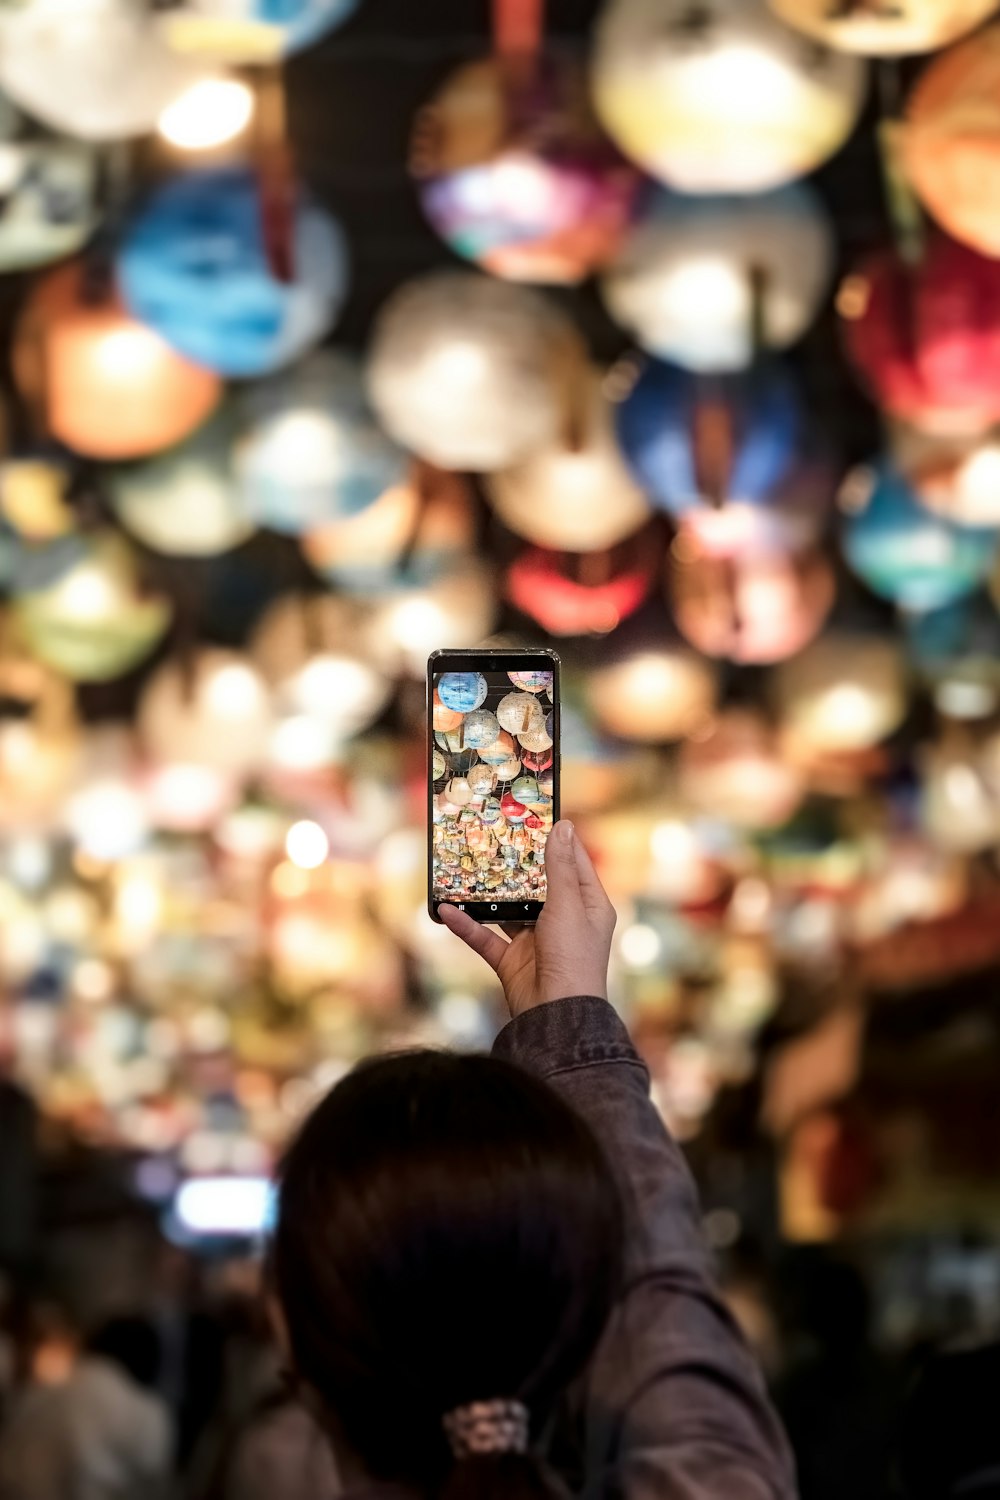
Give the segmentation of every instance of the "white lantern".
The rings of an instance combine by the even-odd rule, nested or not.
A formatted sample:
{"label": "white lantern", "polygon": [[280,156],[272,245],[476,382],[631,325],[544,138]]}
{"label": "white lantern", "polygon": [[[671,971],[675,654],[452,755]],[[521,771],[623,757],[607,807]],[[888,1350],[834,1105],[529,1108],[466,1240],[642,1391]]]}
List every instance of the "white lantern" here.
{"label": "white lantern", "polygon": [[386,706],[392,686],[368,657],[358,650],[357,639],[366,618],[330,595],[306,599],[285,596],[268,610],[251,643],[251,654],[273,689],[283,718],[273,738],[272,759],[280,769],[311,770],[330,763],[342,742],[370,726]]}
{"label": "white lantern", "polygon": [[624,660],[592,671],[587,686],[587,698],[596,719],[604,729],[620,738],[652,743],[680,739],[707,721],[715,701],[715,676],[710,666],[693,652],[680,646],[651,646],[628,656]]}
{"label": "white lantern", "polygon": [[963,735],[924,749],[921,759],[922,783],[922,820],[925,831],[935,846],[941,849],[967,854],[996,846],[1000,841],[1000,800],[978,762],[973,742]]}
{"label": "white lantern", "polygon": [[403,446],[444,469],[494,472],[556,442],[571,418],[574,387],[582,355],[579,337],[551,301],[526,287],[497,282],[473,273],[445,272],[428,275],[403,287],[388,301],[377,322],[370,354],[369,386],[374,406],[388,432]]}
{"label": "white lantern", "polygon": [[740,370],[752,363],[758,312],[760,337],[767,347],[784,348],[798,340],[813,321],[829,289],[834,267],[834,241],[829,219],[818,196],[808,187],[796,185],[757,197],[691,198],[661,190],[650,196],[646,210],[602,284],[609,311],[648,352],[693,370],[717,372]]}
{"label": "white lantern", "polygon": [[386,600],[377,607],[364,637],[373,656],[391,673],[403,671],[422,679],[428,655],[444,641],[458,649],[479,645],[491,633],[497,610],[494,579],[491,571],[479,562],[470,561],[423,588],[404,591]]}
{"label": "white lantern", "polygon": [[893,733],[905,716],[907,704],[901,655],[893,642],[874,637],[841,634],[825,636],[776,670],[775,687],[784,725],[793,742],[820,753],[849,754],[872,748]]}
{"label": "white lantern", "polygon": [[245,777],[259,769],[265,759],[272,718],[270,697],[266,684],[249,660],[235,652],[206,647],[188,663],[172,661],[160,668],[146,687],[138,712],[139,736],[150,758],[159,763],[202,766]]}

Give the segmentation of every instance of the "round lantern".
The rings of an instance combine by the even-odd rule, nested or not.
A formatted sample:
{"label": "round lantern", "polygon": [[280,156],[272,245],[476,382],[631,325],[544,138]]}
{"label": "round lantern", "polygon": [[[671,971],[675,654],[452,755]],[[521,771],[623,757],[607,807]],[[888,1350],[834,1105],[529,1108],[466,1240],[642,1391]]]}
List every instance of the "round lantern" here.
{"label": "round lantern", "polygon": [[360,363],[344,353],[322,350],[288,372],[249,388],[242,403],[247,428],[235,454],[236,471],[247,508],[262,526],[292,534],[361,512],[405,480],[408,465],[404,454],[377,428],[366,401]]}
{"label": "round lantern", "polygon": [[479,645],[491,632],[497,612],[492,572],[481,563],[471,560],[423,588],[403,589],[375,606],[365,632],[365,640],[372,657],[391,673],[406,671],[420,678],[424,676],[428,655],[446,640],[451,648],[460,649]]}
{"label": "round lantern", "polygon": [[12,606],[14,618],[28,647],[39,660],[74,680],[88,682],[114,679],[137,667],[153,650],[168,628],[171,611],[167,599],[141,594],[133,554],[117,535],[98,535],[88,538],[85,556],[47,588],[20,597]]}
{"label": "round lantern", "polygon": [[833,275],[834,247],[830,221],[817,195],[804,185],[794,185],[756,197],[689,198],[660,188],[647,196],[642,216],[603,282],[603,296],[611,313],[648,353],[698,371],[742,370],[754,360],[757,337],[769,348],[783,348],[798,340],[813,321],[827,293]]}
{"label": "round lantern", "polygon": [[492,745],[500,735],[500,727],[496,716],[487,710],[479,709],[465,716],[463,727],[464,742],[467,747],[481,751]]}
{"label": "round lantern", "polygon": [[587,700],[596,719],[603,729],[621,738],[647,742],[660,742],[680,739],[706,723],[715,702],[715,677],[708,664],[683,646],[650,646],[591,673],[587,683]]}
{"label": "round lantern", "polygon": [[265,682],[248,660],[234,652],[205,648],[190,662],[168,662],[155,673],[143,695],[138,714],[138,731],[145,750],[152,760],[164,764],[205,766],[237,776],[250,775],[263,764],[271,723],[271,701]]}
{"label": "round lantern", "polygon": [[498,767],[515,754],[515,742],[512,735],[504,731],[499,733],[486,745],[479,748],[479,757],[482,762],[494,768]]}
{"label": "round lantern", "polygon": [[460,67],[418,118],[411,161],[425,214],[439,235],[460,255],[495,275],[511,280],[570,284],[578,282],[613,258],[628,222],[639,185],[638,173],[607,143],[592,117],[586,87],[575,58],[542,58],[528,80],[502,59],[486,60]]}
{"label": "round lantern", "polygon": [[609,549],[642,526],[650,514],[649,505],[623,461],[615,436],[611,409],[603,392],[598,374],[591,373],[585,423],[578,434],[566,435],[520,464],[493,475],[487,480],[487,495],[496,514],[511,531],[541,546],[583,552]]}
{"label": "round lantern", "polygon": [[346,293],[347,251],[340,227],[299,189],[294,208],[293,281],[278,281],[268,265],[259,185],[253,174],[240,168],[194,172],[175,178],[159,188],[127,230],[118,256],[122,291],[131,310],[185,356],[228,377],[254,377],[290,364],[323,338],[335,321]]}
{"label": "round lantern", "polygon": [[977,588],[988,577],[997,553],[999,532],[958,526],[919,506],[909,486],[894,467],[885,463],[866,473],[864,486],[856,482],[845,491],[852,507],[843,532],[843,550],[850,566],[872,591],[906,609],[923,611],[941,608]]}
{"label": "round lantern", "polygon": [[347,19],[356,9],[359,0],[286,0],[278,6],[270,0],[175,0],[159,20],[167,43],[178,53],[243,65],[268,62],[310,46]]}
{"label": "round lantern", "polygon": [[936,848],[967,854],[995,847],[1000,838],[1000,801],[985,769],[977,763],[976,747],[963,732],[923,749],[920,757],[922,778],[921,814],[925,833]]}
{"label": "round lantern", "polygon": [[0,463],[0,517],[24,542],[46,544],[65,537],[76,530],[76,518],[69,499],[72,476],[69,463],[48,458],[28,456],[8,459]]}
{"label": "round lantern", "polygon": [[773,664],[796,653],[817,635],[834,603],[836,588],[832,568],[818,552],[795,556],[763,552],[735,558],[721,558],[702,552],[693,541],[679,555],[675,547],[670,574],[670,590],[675,619],[682,634],[704,654],[744,664]]}
{"label": "round lantern", "polygon": [[444,704],[441,699],[436,689],[433,696],[432,711],[432,721],[434,730],[443,733],[448,733],[458,729],[462,723],[463,715]]}
{"label": "round lantern", "polygon": [[609,133],[629,156],[656,177],[682,191],[696,193],[759,193],[810,173],[840,149],[856,124],[865,97],[866,71],[860,60],[832,54],[809,45],[770,15],[764,0],[716,0],[694,6],[687,0],[611,0],[598,27],[593,80],[597,110]]}
{"label": "round lantern", "polygon": [[203,422],[219,401],[222,387],[217,376],[180,356],[156,332],[131,318],[116,298],[89,301],[83,265],[74,262],[52,273],[34,287],[17,326],[14,351],[14,373],[24,398],[43,411],[46,424],[53,437],[91,458],[114,459],[143,457],[179,442]]}
{"label": "round lantern", "polygon": [[1000,620],[988,596],[977,594],[960,600],[942,609],[922,614],[906,614],[903,620],[909,650],[919,674],[932,689],[934,703],[940,714],[954,720],[972,721],[990,717],[1000,705]]}
{"label": "round lantern", "polygon": [[776,700],[786,730],[796,743],[823,752],[848,754],[869,749],[895,732],[906,715],[907,703],[901,655],[893,642],[874,637],[839,633],[824,636],[791,661],[781,664],[775,679]]}
{"label": "round lantern", "polygon": [[795,387],[783,370],[772,366],[749,375],[731,375],[702,380],[674,366],[650,361],[617,411],[617,430],[622,449],[643,488],[659,506],[679,520],[709,503],[759,504],[765,501],[791,468],[803,440],[804,417]]}
{"label": "round lantern", "polygon": [[563,315],[540,294],[469,273],[445,272],[428,275],[403,287],[388,301],[376,324],[369,365],[369,386],[376,411],[389,433],[401,444],[444,469],[492,471],[514,464],[534,451],[554,444],[571,423],[582,355],[580,339]]}
{"label": "round lantern", "polygon": [[543,626],[549,633],[560,636],[608,633],[636,612],[647,598],[657,572],[657,559],[647,540],[643,547],[637,542],[622,561],[614,561],[606,554],[594,555],[593,564],[586,556],[582,563],[570,561],[563,554],[537,548],[529,548],[507,569],[505,594],[514,607]]}
{"label": "round lantern", "polygon": [[107,472],[106,481],[115,509],[124,526],[143,544],[166,555],[210,557],[239,546],[251,536],[256,528],[246,512],[234,482],[231,459],[233,436],[231,413],[223,411],[177,448],[145,463],[133,466],[117,466]]}
{"label": "round lantern", "polygon": [[331,594],[312,597],[284,596],[269,608],[251,641],[251,655],[276,694],[277,708],[284,714],[307,717],[331,729],[341,742],[368,727],[377,719],[391,695],[391,685],[357,646],[362,622],[357,613]]}
{"label": "round lantern", "polygon": [[932,238],[922,264],[912,269],[891,252],[877,256],[843,284],[837,303],[843,318],[848,351],[877,401],[896,417],[930,431],[968,434],[980,432],[1000,419],[1000,264],[938,235]]}
{"label": "round lantern", "polygon": [[504,730],[518,736],[532,731],[536,733],[544,727],[544,716],[537,699],[531,694],[524,692],[512,692],[501,699],[496,712],[497,720]]}
{"label": "round lantern", "polygon": [[442,702],[461,715],[469,714],[483,704],[487,695],[488,689],[485,677],[481,673],[467,672],[450,672],[439,676],[437,691]]}
{"label": "round lantern", "polygon": [[93,148],[72,141],[7,139],[5,130],[0,134],[0,272],[30,270],[77,252],[89,238],[97,223],[98,162]]}
{"label": "round lantern", "polygon": [[965,439],[925,433],[898,425],[890,435],[892,459],[920,504],[929,510],[961,526],[1000,527],[1000,437],[991,434]]}
{"label": "round lantern", "polygon": [[474,797],[479,798],[488,797],[494,790],[497,784],[497,776],[495,770],[487,764],[479,764],[471,767],[467,778]]}
{"label": "round lantern", "polygon": [[133,0],[25,0],[3,9],[3,45],[0,49],[0,86],[14,101],[47,126],[67,134],[104,142],[144,134],[153,129],[163,109],[197,76],[190,63],[172,52],[157,31],[148,7]]}
{"label": "round lantern", "polygon": [[769,0],[777,15],[794,27],[836,49],[878,57],[915,54],[936,50],[958,39],[978,26],[997,9],[997,0],[836,0]]}
{"label": "round lantern", "polygon": [[784,826],[804,797],[805,787],[800,771],[782,757],[775,734],[762,716],[751,710],[736,709],[723,714],[708,737],[686,742],[681,749],[679,789],[684,800],[704,814],[740,827],[757,830]]}

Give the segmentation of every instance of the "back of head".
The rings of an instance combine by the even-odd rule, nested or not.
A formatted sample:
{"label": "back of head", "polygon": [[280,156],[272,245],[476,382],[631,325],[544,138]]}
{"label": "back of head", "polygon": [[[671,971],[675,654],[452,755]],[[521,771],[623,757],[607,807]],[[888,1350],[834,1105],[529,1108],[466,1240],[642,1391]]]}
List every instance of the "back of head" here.
{"label": "back of head", "polygon": [[516,1451],[456,1461],[444,1418],[475,1403],[512,1402],[526,1408],[535,1437],[551,1415],[558,1397],[585,1365],[605,1325],[617,1285],[622,1236],[620,1203],[610,1171],[590,1131],[546,1085],[495,1059],[415,1052],[366,1064],[337,1086],[308,1120],[285,1161],[274,1251],[276,1281],[297,1373],[320,1402],[333,1429],[371,1478],[401,1483],[421,1491],[532,1496],[548,1486],[535,1461]]}
{"label": "back of head", "polygon": [[139,1385],[152,1388],[159,1375],[161,1359],[160,1337],[151,1322],[143,1317],[122,1315],[111,1319],[99,1328],[88,1342],[88,1351],[109,1360]]}

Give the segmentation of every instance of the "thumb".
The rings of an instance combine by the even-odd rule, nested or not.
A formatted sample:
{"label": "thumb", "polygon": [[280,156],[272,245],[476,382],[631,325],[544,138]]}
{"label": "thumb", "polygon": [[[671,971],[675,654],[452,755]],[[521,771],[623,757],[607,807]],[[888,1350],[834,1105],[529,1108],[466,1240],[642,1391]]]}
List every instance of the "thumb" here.
{"label": "thumb", "polygon": [[572,822],[564,820],[555,825],[546,843],[545,861],[547,884],[547,905],[556,907],[580,900],[580,874],[576,854],[576,836]]}

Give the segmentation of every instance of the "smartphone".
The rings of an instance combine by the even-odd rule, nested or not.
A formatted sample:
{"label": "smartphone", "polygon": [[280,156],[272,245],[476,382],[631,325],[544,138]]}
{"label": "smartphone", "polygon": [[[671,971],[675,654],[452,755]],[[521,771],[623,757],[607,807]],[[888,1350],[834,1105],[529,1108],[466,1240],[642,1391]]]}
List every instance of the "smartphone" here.
{"label": "smartphone", "polygon": [[438,922],[440,903],[456,904],[480,922],[535,923],[546,899],[545,845],[554,822],[559,819],[560,777],[560,660],[552,650],[438,650],[429,658],[427,676],[428,771],[428,882],[430,915]]}

